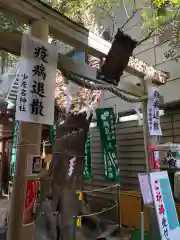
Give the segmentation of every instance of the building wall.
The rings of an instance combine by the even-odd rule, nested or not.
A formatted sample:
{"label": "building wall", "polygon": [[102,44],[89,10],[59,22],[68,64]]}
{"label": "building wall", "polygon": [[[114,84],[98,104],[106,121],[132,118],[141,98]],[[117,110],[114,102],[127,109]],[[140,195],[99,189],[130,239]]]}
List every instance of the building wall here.
{"label": "building wall", "polygon": [[[131,121],[127,122],[121,122],[117,123],[116,128],[116,134],[119,160],[120,164],[120,191],[140,191],[138,179],[138,173],[142,173],[146,171],[146,166],[144,153],[144,149],[143,132],[142,127],[138,126],[138,121]],[[100,141],[100,135],[98,127],[90,128],[91,137],[92,153],[92,179],[84,180],[84,184],[83,186],[84,190],[93,191],[88,193],[89,198],[89,203],[92,209],[90,210],[93,212],[98,212],[105,208],[113,206],[118,200],[119,193],[117,188],[112,188],[112,186],[116,184],[105,180],[104,165],[101,148]],[[160,139],[160,144],[168,143],[169,142],[176,143],[180,143],[180,114],[179,105],[174,108],[165,108],[165,115],[161,117],[161,124],[163,135]],[[102,215],[107,218],[116,221],[116,217],[118,212],[117,208],[112,209],[114,210],[109,211],[105,214]],[[101,191],[97,190],[111,186],[111,188]]]}
{"label": "building wall", "polygon": [[[180,71],[179,64],[173,60],[169,60],[165,59],[164,53],[168,50],[168,41],[159,43],[159,38],[150,38],[150,39],[141,44],[134,52],[134,56],[153,66],[158,69],[170,72],[170,78],[166,85],[160,87],[161,93],[164,97],[164,102],[166,103],[174,101],[180,99],[180,93],[179,89],[180,83]],[[105,92],[100,105],[104,107],[115,106],[115,105],[119,107],[119,112],[127,111],[134,108],[134,105],[125,102],[109,92]],[[130,35],[133,39],[139,40],[143,38],[143,34],[141,30],[141,23],[142,23],[141,19],[140,14],[137,13],[128,24],[124,27],[124,32]],[[118,27],[121,27],[123,23],[127,20],[127,17],[123,6],[114,12],[116,16],[116,31]],[[125,72],[123,76],[120,81],[120,85],[122,81],[135,83],[139,82],[139,79],[133,76],[128,74]],[[104,21],[104,26],[112,31],[112,22],[109,18]],[[131,16],[132,6],[129,6],[127,9],[128,15]],[[138,0],[136,4],[142,7],[142,0]]]}
{"label": "building wall", "polygon": [[[120,179],[121,190],[140,191],[137,174],[146,170],[144,151],[143,136],[142,127],[139,127],[137,121],[130,121],[128,122],[122,122],[117,124],[116,129],[118,150],[120,162]],[[164,41],[164,43],[159,43],[158,39],[150,38],[139,46],[134,52],[135,56],[158,69],[170,72],[170,78],[166,85],[160,87],[161,93],[163,95],[165,104],[179,100],[180,96],[179,85],[180,87],[180,72],[179,63],[165,59],[164,54],[168,48],[168,41]],[[105,181],[104,173],[104,166],[100,144],[100,136],[98,128],[96,127],[91,129],[92,155],[92,178],[84,181],[84,189],[89,190],[100,189],[115,184]],[[161,117],[161,123],[163,135],[160,140],[161,144],[169,142],[178,143],[180,142],[180,123],[180,117],[179,104],[175,109],[165,108],[165,115]],[[103,207],[112,206],[118,199],[118,193],[116,188],[111,188],[104,191],[89,193],[90,202],[93,212],[97,211],[101,211]],[[112,107],[116,108],[116,112],[127,112],[133,109],[136,105],[129,103],[127,103],[109,92],[103,92],[99,107]],[[139,40],[143,38],[141,30],[141,17],[137,13],[130,22],[125,26],[124,31],[133,38]],[[124,8],[122,8],[115,11],[114,12],[116,16],[116,27],[115,32],[127,19]],[[139,83],[139,79],[125,72],[119,83],[123,81],[135,83]],[[117,209],[115,208],[114,210],[107,212],[107,217],[115,220]],[[112,31],[112,22],[108,17],[104,22],[104,26]],[[140,0],[135,2],[142,7],[142,0]],[[128,8],[127,10],[130,16],[132,9]]]}

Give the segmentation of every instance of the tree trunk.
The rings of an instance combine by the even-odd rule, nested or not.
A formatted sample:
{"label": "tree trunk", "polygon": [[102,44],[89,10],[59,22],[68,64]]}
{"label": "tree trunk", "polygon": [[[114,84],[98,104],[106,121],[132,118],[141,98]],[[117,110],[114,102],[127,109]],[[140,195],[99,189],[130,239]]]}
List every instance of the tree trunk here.
{"label": "tree trunk", "polygon": [[[77,196],[76,191],[81,189],[83,165],[85,148],[85,141],[89,127],[90,122],[86,118],[86,114],[83,113],[76,116],[70,116],[66,119],[65,123],[61,125],[57,128],[56,139],[53,151],[52,168],[52,187],[53,203],[53,207],[54,211],[59,210],[61,214],[61,220],[63,227],[61,229],[61,233],[63,237],[62,240],[68,239],[72,239],[72,234],[73,216],[77,216],[81,210],[80,201],[77,200]],[[74,157],[76,157],[73,168],[72,175],[68,176],[69,167],[70,161]],[[76,132],[76,135],[67,137],[63,140],[61,140],[65,135],[72,134],[72,132]],[[59,209],[56,208],[59,204]]]}
{"label": "tree trunk", "polygon": [[1,74],[5,73],[5,72],[7,65],[7,60],[8,54],[6,52],[2,51],[1,54]]}
{"label": "tree trunk", "polygon": [[[86,113],[81,113],[77,115],[72,115],[68,116],[64,123],[57,126],[56,134],[56,138],[53,150],[52,164],[50,171],[51,184],[50,182],[49,200],[45,200],[42,205],[40,211],[44,211],[44,218],[42,217],[40,221],[36,224],[37,232],[36,237],[38,240],[43,238],[39,235],[46,237],[45,239],[50,239],[55,240],[59,239],[64,240],[72,240],[73,220],[73,216],[77,216],[83,212],[83,201],[79,201],[76,194],[77,190],[81,189],[82,179],[83,164],[85,151],[85,142],[90,123],[91,117],[87,120],[86,117]],[[76,157],[75,164],[72,171],[72,175],[70,177],[70,167],[69,169],[70,160],[74,157]],[[54,212],[60,212],[55,217],[53,214]],[[59,238],[58,233],[60,231],[61,238]],[[57,224],[59,229],[56,228]]]}

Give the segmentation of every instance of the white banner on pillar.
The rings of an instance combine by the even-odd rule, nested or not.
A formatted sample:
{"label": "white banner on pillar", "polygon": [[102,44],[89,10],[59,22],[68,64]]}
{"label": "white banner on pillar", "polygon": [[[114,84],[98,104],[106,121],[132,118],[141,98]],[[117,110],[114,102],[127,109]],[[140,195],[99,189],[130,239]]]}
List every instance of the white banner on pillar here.
{"label": "white banner on pillar", "polygon": [[158,88],[156,87],[149,87],[148,90],[148,95],[147,112],[148,118],[149,134],[152,136],[161,136],[162,134],[162,132],[160,122],[160,93]]}
{"label": "white banner on pillar", "polygon": [[20,79],[17,99],[16,110],[16,120],[37,123],[52,125],[54,122],[54,104],[55,96],[56,78],[56,74],[58,54],[58,50],[56,46],[44,42],[40,40],[30,36],[24,35],[22,39],[21,54],[20,64],[19,79]]}

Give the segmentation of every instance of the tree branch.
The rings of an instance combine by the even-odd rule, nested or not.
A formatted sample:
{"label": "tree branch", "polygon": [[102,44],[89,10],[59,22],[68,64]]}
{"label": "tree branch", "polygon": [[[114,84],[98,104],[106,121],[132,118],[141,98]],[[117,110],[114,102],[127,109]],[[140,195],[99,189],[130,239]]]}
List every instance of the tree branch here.
{"label": "tree branch", "polygon": [[[137,45],[138,46],[141,44],[143,44],[141,43],[147,40],[152,37],[152,32],[153,34],[156,29],[157,31],[157,28],[155,28],[151,31],[150,32],[144,39],[143,39],[138,42]],[[155,35],[154,34],[154,36],[155,36]]]}
{"label": "tree branch", "polygon": [[132,14],[120,28],[122,30],[125,26],[134,16],[140,9],[136,9],[135,12],[134,10]]}
{"label": "tree branch", "polygon": [[[132,16],[131,14],[130,18],[128,18],[125,22],[119,29],[122,31],[125,26],[134,16],[139,10],[140,10],[142,9],[137,9],[134,11],[133,9]],[[114,39],[115,35],[113,37],[112,35],[111,41]]]}
{"label": "tree branch", "polygon": [[180,4],[179,7],[178,7],[176,12],[172,20],[172,22],[175,20],[180,10]]}
{"label": "tree branch", "polygon": [[160,24],[160,26],[155,28],[151,30],[149,34],[143,39],[138,42],[137,45],[138,47],[143,42],[154,36],[158,36],[157,35],[153,35],[152,37],[152,33],[153,33],[159,28],[163,26],[167,26],[169,24],[174,21],[177,16],[178,13],[180,9],[180,4],[179,7],[178,7],[176,12],[172,19],[170,20],[172,21],[167,21]]}

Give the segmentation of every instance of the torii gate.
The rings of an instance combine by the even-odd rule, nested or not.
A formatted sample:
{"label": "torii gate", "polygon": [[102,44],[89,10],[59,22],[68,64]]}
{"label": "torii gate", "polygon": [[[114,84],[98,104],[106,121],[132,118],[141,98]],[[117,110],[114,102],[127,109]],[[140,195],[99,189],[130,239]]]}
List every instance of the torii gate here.
{"label": "torii gate", "polygon": [[[26,24],[35,23],[34,31],[42,30],[42,22],[46,24],[47,28],[49,27],[49,31],[56,39],[61,40],[75,47],[80,50],[88,53],[96,57],[106,56],[112,44],[97,36],[83,27],[68,19],[58,12],[37,0],[0,0],[0,11]],[[131,57],[127,67],[125,71],[138,77],[141,79],[147,77],[151,79],[154,84],[159,85],[165,84],[169,76],[167,73],[157,70],[136,58]],[[94,81],[97,81],[96,77],[97,75],[97,70],[84,64],[71,60],[66,56],[59,54],[58,63],[58,69],[62,67],[69,72],[80,77]],[[0,49],[4,50],[19,56],[20,55],[21,41],[21,34],[17,32],[5,32],[0,30],[1,34],[0,43]],[[12,215],[10,222],[10,232],[8,240],[14,240],[14,236],[17,236],[17,240],[23,239],[21,232],[22,218],[19,219]],[[126,93],[130,94],[137,97],[144,95],[146,88],[130,83],[121,82],[119,88]],[[17,209],[11,212],[14,214],[22,211],[23,207],[14,203],[13,208]],[[16,189],[18,193],[16,193],[17,196],[21,195],[23,190],[25,189],[25,184],[23,181],[21,190]],[[27,124],[35,132],[40,130],[31,124]],[[22,158],[26,157],[27,152],[22,150],[21,152]],[[27,134],[24,125],[21,130],[21,134]],[[145,142],[146,156],[147,154],[147,144],[148,140],[146,136]],[[20,205],[22,205],[24,201],[22,197],[20,202],[15,201]],[[145,122],[144,130],[147,136],[147,127]],[[146,103],[144,103],[144,114],[146,111]],[[21,180],[26,180],[25,176],[21,176]],[[20,167],[25,168],[26,164]],[[12,201],[16,199],[13,196]],[[147,120],[145,116],[144,121]],[[28,231],[28,226],[26,226]],[[26,236],[27,238],[27,231]]]}
{"label": "torii gate", "polygon": [[[49,27],[49,33],[53,35],[57,39],[65,42],[73,46],[82,51],[84,51],[96,57],[101,57],[107,55],[112,44],[89,31],[85,28],[72,21],[60,13],[37,0],[33,1],[29,0],[1,0],[0,11],[22,22],[28,24],[34,21],[43,20],[47,22]],[[127,67],[125,71],[138,77],[148,76],[152,79],[153,83],[158,85],[165,84],[167,79],[169,78],[168,73],[155,69],[137,58],[131,57]],[[1,32],[0,48],[8,51],[17,55],[20,55],[20,36],[12,34],[5,32]],[[84,76],[96,79],[96,74],[94,78],[94,73],[93,68],[84,67],[79,70],[80,65],[73,62],[61,55],[59,55],[58,61],[64,66],[68,66],[68,70],[83,77]],[[13,38],[13,46],[12,44],[12,40]]]}

